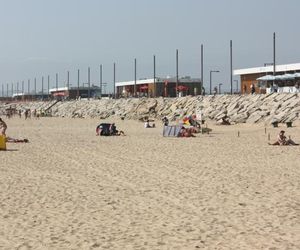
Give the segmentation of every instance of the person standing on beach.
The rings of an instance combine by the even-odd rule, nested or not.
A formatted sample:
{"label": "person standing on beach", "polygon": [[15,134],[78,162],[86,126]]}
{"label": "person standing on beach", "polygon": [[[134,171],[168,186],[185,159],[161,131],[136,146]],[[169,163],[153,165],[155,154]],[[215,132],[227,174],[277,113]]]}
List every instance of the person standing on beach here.
{"label": "person standing on beach", "polygon": [[251,94],[254,94],[255,92],[255,85],[253,84],[251,84]]}
{"label": "person standing on beach", "polygon": [[0,120],[0,135],[2,135],[6,136],[7,125],[2,119],[1,117]]}

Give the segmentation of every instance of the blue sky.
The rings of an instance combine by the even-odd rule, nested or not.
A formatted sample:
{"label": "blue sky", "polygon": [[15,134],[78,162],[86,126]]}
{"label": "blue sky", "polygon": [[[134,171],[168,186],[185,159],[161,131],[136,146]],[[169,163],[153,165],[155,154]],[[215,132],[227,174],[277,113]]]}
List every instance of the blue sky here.
{"label": "blue sky", "polygon": [[184,76],[200,77],[200,46],[204,43],[204,85],[209,86],[209,70],[220,70],[213,75],[213,86],[223,82],[224,89],[229,88],[230,75],[229,52],[229,41],[233,39],[233,69],[260,66],[273,60],[273,32],[276,32],[276,44],[277,64],[295,63],[300,61],[300,51],[297,46],[300,42],[300,35],[297,27],[300,5],[299,0],[208,0],[71,0],[0,0],[0,85],[15,83],[37,78],[37,85],[41,87],[41,77],[50,75],[51,85],[55,86],[55,73],[59,73],[59,85],[64,86],[69,69],[71,83],[75,85],[77,81],[77,69],[81,69],[81,82],[87,82],[87,67],[91,67],[91,83],[99,83],[99,65],[103,63],[103,80],[111,84],[113,79],[113,63],[116,63],[116,81],[132,80],[134,76],[134,58],[137,58],[137,68],[138,78],[153,77],[153,55],[156,54],[158,76],[176,75],[175,52],[179,49],[179,75]]}

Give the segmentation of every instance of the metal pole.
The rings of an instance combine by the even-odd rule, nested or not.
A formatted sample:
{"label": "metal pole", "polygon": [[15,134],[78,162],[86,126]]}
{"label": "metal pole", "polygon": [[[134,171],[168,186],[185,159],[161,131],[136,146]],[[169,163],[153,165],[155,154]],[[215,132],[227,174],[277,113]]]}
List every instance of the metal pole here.
{"label": "metal pole", "polygon": [[203,69],[203,44],[201,44],[201,78],[200,89],[200,93],[199,91],[200,95],[204,94],[202,92],[203,85],[204,83],[203,78],[204,80]]}
{"label": "metal pole", "polygon": [[24,94],[24,81],[22,81],[22,94]]}
{"label": "metal pole", "polygon": [[6,95],[8,98],[9,94],[9,84],[7,82],[7,93]]}
{"label": "metal pole", "polygon": [[14,93],[13,83],[11,83],[11,88],[12,98]]}
{"label": "metal pole", "polygon": [[102,69],[102,63],[100,66],[100,100],[102,97],[102,83],[103,85],[102,80],[102,72],[103,74]]}
{"label": "metal pole", "polygon": [[153,68],[154,66],[153,70],[154,82],[154,97],[158,96],[157,95],[157,91],[156,80],[156,58],[154,54],[153,59]]}
{"label": "metal pole", "polygon": [[[276,72],[276,35],[274,31],[273,36],[273,75],[275,78]],[[275,84],[275,80],[273,80],[273,85]]]}
{"label": "metal pole", "polygon": [[137,61],[135,57],[134,62],[134,97],[137,97],[136,85],[137,77]]}
{"label": "metal pole", "polygon": [[178,95],[178,84],[179,80],[178,71],[178,49],[176,49],[176,98]]}
{"label": "metal pole", "polygon": [[68,95],[68,99],[70,96],[70,86],[69,77],[70,79],[69,75],[69,71],[67,71],[67,89],[68,93],[67,91]]}
{"label": "metal pole", "polygon": [[36,96],[36,78],[34,78],[34,93]]}
{"label": "metal pole", "polygon": [[17,96],[19,93],[19,82],[17,82]]}
{"label": "metal pole", "polygon": [[56,73],[56,91],[58,91],[58,73]]}
{"label": "metal pole", "polygon": [[4,97],[4,84],[2,84],[2,92],[1,96]]}
{"label": "metal pole", "polygon": [[212,76],[212,71],[210,71],[210,96],[212,93],[212,78],[211,80]]}
{"label": "metal pole", "polygon": [[116,98],[115,86],[116,82],[116,71],[115,62],[113,65],[113,81],[114,87],[113,85],[114,91],[113,90],[114,95],[114,98]]}
{"label": "metal pole", "polygon": [[44,78],[42,75],[42,100],[44,100]]}
{"label": "metal pole", "polygon": [[47,90],[48,94],[48,98],[49,98],[50,92],[50,75],[48,75],[47,80],[47,86],[48,92]]}
{"label": "metal pole", "polygon": [[88,101],[90,98],[90,67],[88,67]]}
{"label": "metal pole", "polygon": [[30,79],[28,79],[28,96],[30,93]]}
{"label": "metal pole", "polygon": [[77,98],[79,98],[79,91],[80,77],[80,71],[78,68],[78,70],[77,74],[78,72],[77,77]]}
{"label": "metal pole", "polygon": [[230,91],[232,96],[233,92],[233,85],[232,87],[233,83],[233,69],[232,54],[232,40],[230,40],[230,81],[231,87]]}

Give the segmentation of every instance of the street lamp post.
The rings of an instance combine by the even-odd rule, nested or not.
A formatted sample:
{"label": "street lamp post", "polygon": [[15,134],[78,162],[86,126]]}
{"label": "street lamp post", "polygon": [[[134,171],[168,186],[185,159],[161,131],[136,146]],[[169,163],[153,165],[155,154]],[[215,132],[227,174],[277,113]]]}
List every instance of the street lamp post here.
{"label": "street lamp post", "polygon": [[219,83],[219,94],[221,94],[221,86],[224,84],[220,83]]}
{"label": "street lamp post", "polygon": [[217,73],[221,71],[215,70],[211,70],[210,73],[210,96],[212,93],[212,73],[215,73],[213,72]]}

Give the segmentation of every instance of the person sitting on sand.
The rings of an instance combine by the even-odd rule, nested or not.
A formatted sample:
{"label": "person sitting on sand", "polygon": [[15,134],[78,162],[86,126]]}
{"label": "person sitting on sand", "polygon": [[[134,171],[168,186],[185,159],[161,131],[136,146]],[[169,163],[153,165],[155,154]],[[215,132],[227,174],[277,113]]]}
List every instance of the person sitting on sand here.
{"label": "person sitting on sand", "polygon": [[0,120],[0,135],[2,135],[6,136],[7,125],[2,119],[1,117]]}
{"label": "person sitting on sand", "polygon": [[300,145],[296,143],[293,140],[289,139],[287,140],[286,136],[284,135],[285,133],[286,132],[282,130],[282,132],[281,130],[277,138],[277,141],[272,144],[268,144],[271,145]]}
{"label": "person sitting on sand", "polygon": [[164,126],[168,126],[169,125],[169,121],[167,117],[165,115],[162,120],[162,121],[164,125]]}
{"label": "person sitting on sand", "polygon": [[7,125],[6,124],[2,119],[1,117],[0,119],[0,135],[5,136],[6,138],[6,142],[12,142],[16,143],[18,142],[22,142],[26,143],[30,141],[27,139],[15,139],[8,136],[6,136]]}

